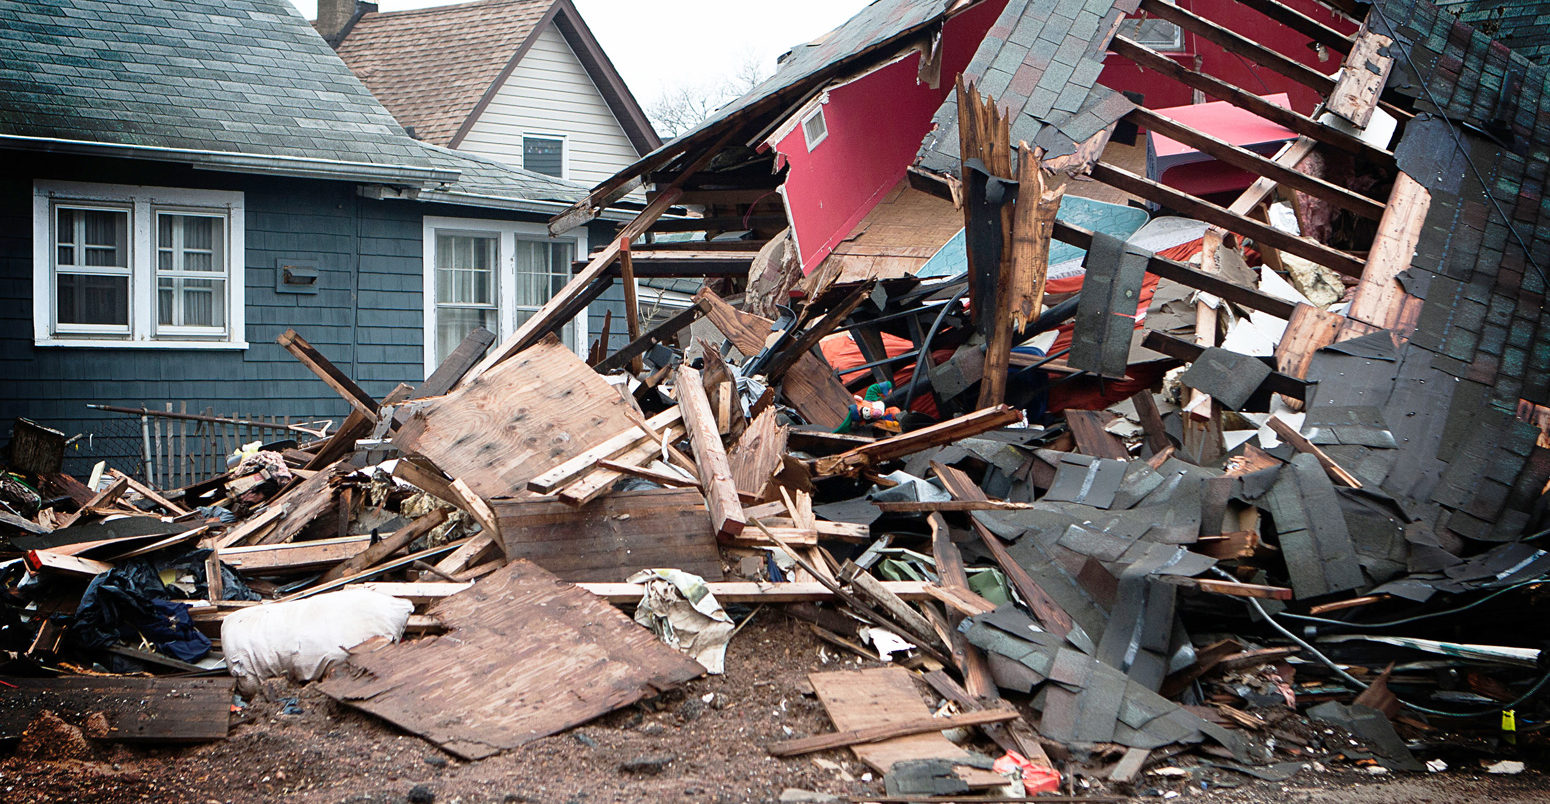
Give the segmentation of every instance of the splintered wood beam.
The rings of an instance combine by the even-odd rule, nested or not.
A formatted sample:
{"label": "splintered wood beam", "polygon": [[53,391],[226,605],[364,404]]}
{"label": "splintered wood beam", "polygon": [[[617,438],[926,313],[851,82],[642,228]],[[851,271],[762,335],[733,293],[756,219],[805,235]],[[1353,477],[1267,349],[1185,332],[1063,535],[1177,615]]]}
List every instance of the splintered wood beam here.
{"label": "splintered wood beam", "polygon": [[824,314],[818,321],[799,334],[796,339],[767,363],[763,372],[771,383],[778,380],[805,354],[809,353],[825,337],[830,334],[864,301],[870,296],[876,281],[870,279],[862,283],[843,300]]}
{"label": "splintered wood beam", "polygon": [[1336,336],[1346,319],[1341,315],[1306,304],[1298,303],[1274,351],[1277,368],[1282,373],[1303,379],[1316,351],[1336,341]]}
{"label": "splintered wood beam", "polygon": [[953,442],[1020,421],[1021,413],[1008,405],[998,405],[920,429],[874,442],[834,456],[819,458],[815,461],[816,476],[852,475],[864,469],[936,446]]}
{"label": "splintered wood beam", "polygon": [[[1014,291],[1018,284],[1012,259],[1014,211],[1011,205],[1003,204],[995,214],[999,219],[1001,239],[998,260],[992,261],[975,246],[983,240],[971,234],[990,224],[973,220],[976,214],[984,209],[979,202],[961,204],[968,240],[970,272],[970,297],[974,323],[985,336],[986,348],[977,406],[983,408],[1001,404],[1004,400],[1009,357],[1013,342]],[[985,97],[960,74],[956,82],[962,181],[966,193],[970,187],[980,186],[970,165],[972,160],[978,160],[986,172],[996,177],[1011,177],[1010,121],[1000,110],[993,98]],[[1031,159],[1025,150],[1023,161]]]}
{"label": "splintered wood beam", "polygon": [[109,470],[110,474],[116,478],[123,478],[127,483],[129,488],[154,503],[162,507],[175,516],[182,516],[191,512],[167,499],[149,487],[140,483],[133,478],[116,470]]}
{"label": "splintered wood beam", "polygon": [[1406,336],[1413,330],[1419,318],[1421,301],[1407,292],[1397,279],[1398,275],[1409,268],[1427,216],[1431,198],[1429,191],[1405,172],[1400,172],[1397,176],[1386,208],[1348,312],[1348,318],[1385,329],[1396,329]]}
{"label": "splintered wood beam", "polygon": [[[1275,180],[1262,176],[1254,181],[1227,209],[1234,214],[1248,216],[1261,204],[1270,199],[1277,186]],[[1272,159],[1277,165],[1293,171],[1317,146],[1317,142],[1305,136],[1299,136],[1294,142],[1284,144]]]}
{"label": "splintered wood beam", "polygon": [[1271,430],[1296,451],[1314,456],[1332,480],[1354,489],[1360,489],[1364,486],[1354,475],[1345,469],[1320,448],[1278,417],[1272,416],[1267,423]]}
{"label": "splintered wood beam", "polygon": [[363,551],[337,564],[322,577],[322,583],[357,573],[385,560],[446,521],[447,509],[438,508],[386,536]]}
{"label": "splintered wood beam", "polygon": [[[1206,273],[1192,265],[1155,256],[1149,257],[1147,271],[1156,275],[1217,296],[1240,305],[1285,319],[1290,317],[1295,306],[1291,303],[1249,287],[1239,285],[1219,276]],[[1055,239],[1085,249],[1090,248],[1093,231],[1057,219],[1054,229]]]}
{"label": "splintered wood beam", "polygon": [[377,421],[379,410],[376,400],[362,389],[348,376],[338,369],[314,347],[293,329],[288,329],[277,338],[277,342],[344,398],[350,405],[373,423]]}
{"label": "splintered wood beam", "polygon": [[651,201],[639,215],[623,227],[618,237],[598,253],[536,312],[529,318],[508,338],[492,350],[459,381],[458,387],[462,387],[496,364],[532,345],[569,318],[562,316],[569,301],[581,293],[595,281],[601,279],[620,252],[622,243],[627,243],[642,233],[680,197],[681,191],[675,188],[668,188]]}
{"label": "splintered wood beam", "polygon": [[[1042,589],[1027,571],[1013,559],[1000,539],[976,518],[971,520],[975,530],[992,554],[994,559],[1044,628],[1058,636],[1065,637],[1077,628],[1075,623],[1060,605]],[[936,461],[931,461],[932,472],[942,481],[945,488],[954,499],[980,501],[989,499],[982,489],[964,472]]]}
{"label": "splintered wood beam", "polygon": [[1299,256],[1348,276],[1361,277],[1363,262],[1351,255],[1309,239],[1289,234],[1263,223],[1230,212],[1225,208],[1114,166],[1098,162],[1092,166],[1091,175],[1096,180],[1189,216],[1253,239],[1262,244]]}
{"label": "splintered wood beam", "polygon": [[1042,169],[1040,152],[1024,142],[1019,145],[1018,181],[1019,191],[1013,219],[1011,266],[1014,277],[1014,292],[1011,323],[1014,331],[1020,331],[1039,315],[1042,308],[1048,269],[1048,257],[1054,223],[1067,187],[1064,183],[1051,190]]}
{"label": "splintered wood beam", "polygon": [[1218,139],[1151,110],[1139,106],[1127,115],[1131,121],[1142,127],[1187,145],[1224,163],[1258,175],[1324,200],[1338,207],[1370,220],[1379,220],[1384,214],[1385,206],[1377,201],[1311,175],[1299,172],[1252,151]]}
{"label": "splintered wood beam", "polygon": [[1332,78],[1284,55],[1169,2],[1161,0],[1141,0],[1140,10],[1153,17],[1166,20],[1217,45],[1227,51],[1256,63],[1312,89],[1321,96],[1327,96],[1336,84]]}
{"label": "splintered wood beam", "polygon": [[1239,0],[1240,3],[1277,22],[1342,55],[1348,53],[1353,46],[1352,38],[1276,0]]}
{"label": "splintered wood beam", "polygon": [[[1360,128],[1366,128],[1374,110],[1381,104],[1380,97],[1394,65],[1394,58],[1386,53],[1393,44],[1392,38],[1367,30],[1364,25],[1344,63],[1344,68],[1335,86],[1327,96],[1326,108]],[[1387,111],[1395,111],[1391,106],[1384,104]],[[1407,119],[1401,114],[1400,121]]]}
{"label": "splintered wood beam", "polygon": [[[629,242],[621,239],[620,244],[619,269],[621,282],[623,289],[628,337],[632,343],[641,336],[640,320],[636,281],[633,269],[633,262]],[[643,368],[642,361],[637,358],[631,358],[629,362],[631,372],[638,374]],[[601,340],[601,354],[606,355],[608,346],[606,337]]]}
{"label": "splintered wood beam", "polygon": [[705,313],[702,307],[697,304],[684,309],[650,330],[640,335],[618,351],[606,357],[592,367],[599,373],[606,374],[624,367],[635,358],[650,350],[652,346],[687,327]]}
{"label": "splintered wood beam", "polygon": [[415,388],[410,398],[416,399],[443,395],[452,389],[458,382],[483,356],[495,340],[495,335],[483,327],[475,327],[421,385]]}
{"label": "splintered wood beam", "polygon": [[1216,78],[1192,70],[1126,37],[1116,35],[1111,42],[1110,50],[1143,68],[1152,70],[1217,99],[1224,101],[1318,141],[1383,165],[1393,164],[1393,154],[1369,144],[1357,137],[1265,100],[1259,96]]}
{"label": "splintered wood beam", "polygon": [[700,372],[686,365],[680,365],[675,378],[675,391],[689,437],[712,524],[719,537],[737,537],[747,525],[747,519],[739,498],[727,456],[718,431],[713,410],[703,388]]}

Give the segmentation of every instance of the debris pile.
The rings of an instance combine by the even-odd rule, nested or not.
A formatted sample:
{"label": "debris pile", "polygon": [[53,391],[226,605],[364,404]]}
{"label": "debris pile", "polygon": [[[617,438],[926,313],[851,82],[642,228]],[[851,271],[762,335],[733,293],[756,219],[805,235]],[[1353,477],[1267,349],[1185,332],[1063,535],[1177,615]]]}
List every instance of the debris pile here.
{"label": "debris pile", "polygon": [[[1394,170],[1394,155],[1359,138],[1383,87],[1330,100],[1353,125],[1317,134],[1387,158],[1362,194],[1292,170],[1314,147],[1288,143],[1289,159],[1253,161],[1097,88],[1088,151],[1058,154],[1011,139],[1019,124],[962,79],[953,90],[961,173],[912,170],[894,198],[949,211],[949,236],[885,269],[858,271],[856,259],[790,270],[797,239],[750,223],[759,201],[741,203],[742,229],[723,223],[715,198],[744,198],[749,171],[720,149],[760,119],[746,108],[668,148],[647,208],[506,340],[477,329],[426,381],[374,399],[293,330],[279,341],[350,405],[350,415],[324,439],[235,453],[225,474],[161,491],[106,467],[83,483],[61,472],[62,435],[25,421],[14,429],[0,525],[8,541],[4,635],[10,671],[33,696],[0,707],[0,729],[20,737],[45,708],[61,717],[107,712],[107,739],[222,737],[231,679],[204,679],[196,698],[159,699],[167,674],[230,673],[248,696],[282,674],[476,761],[723,670],[725,646],[762,607],[777,606],[868,668],[812,674],[811,687],[836,729],[768,745],[777,758],[846,747],[881,775],[888,796],[1018,795],[1231,773],[1281,780],[1318,759],[1412,772],[1471,751],[1507,750],[1516,723],[1542,723],[1548,663],[1520,619],[1541,602],[1550,556],[1540,548],[1550,451],[1540,406],[1507,413],[1492,403],[1488,354],[1459,357],[1462,321],[1437,321],[1467,288],[1443,262],[1412,270],[1411,255],[1441,248],[1427,209],[1453,203]],[[628,309],[628,346],[610,351],[605,333],[585,362],[553,336],[614,275],[631,288],[659,256],[692,266],[730,251],[751,257],[746,282],[706,281],[680,311],[648,328]],[[1234,213],[1098,161],[1116,116],[1265,172]],[[1289,229],[1336,232],[1352,207],[1381,219],[1365,259]],[[1510,319],[1534,294],[1498,284],[1455,306]],[[1156,215],[1072,195],[1090,177],[1167,207]],[[165,711],[142,730],[114,697],[131,688]],[[1394,70],[1366,26],[1350,47]],[[1322,196],[1330,206],[1269,204],[1275,193]],[[694,230],[701,253],[656,238]],[[1444,746],[1437,735],[1463,733],[1477,741]]]}

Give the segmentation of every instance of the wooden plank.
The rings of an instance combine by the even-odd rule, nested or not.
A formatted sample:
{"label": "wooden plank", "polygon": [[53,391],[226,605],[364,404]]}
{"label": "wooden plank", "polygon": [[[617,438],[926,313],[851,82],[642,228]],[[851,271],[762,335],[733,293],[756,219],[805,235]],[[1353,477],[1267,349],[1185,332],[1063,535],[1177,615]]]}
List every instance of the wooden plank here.
{"label": "wooden plank", "polygon": [[1253,239],[1258,242],[1304,258],[1348,276],[1361,276],[1363,263],[1351,255],[1310,239],[1282,232],[1269,225],[1235,214],[1217,205],[1106,163],[1097,163],[1092,167],[1091,176],[1106,184],[1162,205],[1181,213]]}
{"label": "wooden plank", "polygon": [[448,519],[446,509],[438,508],[416,519],[407,525],[383,537],[380,541],[354,553],[328,570],[321,579],[322,583],[332,581],[358,572],[385,560],[437,527]]}
{"label": "wooden plank", "polygon": [[948,501],[922,502],[872,502],[875,506],[885,513],[952,512],[987,510],[1025,510],[1034,509],[1036,505],[1029,503],[1018,503],[995,500],[950,500]]}
{"label": "wooden plank", "polygon": [[116,470],[109,470],[110,475],[116,478],[122,478],[127,481],[129,488],[154,503],[160,506],[175,516],[183,516],[189,514],[189,510],[167,499],[153,489],[140,483],[129,476]]}
{"label": "wooden plank", "polygon": [[[540,494],[550,494],[586,474],[597,461],[614,458],[632,449],[648,439],[648,434],[638,426],[633,425],[564,462],[530,479],[527,484],[528,491]],[[681,420],[681,411],[676,405],[646,421],[654,434]]]}
{"label": "wooden plank", "polygon": [[33,572],[43,572],[91,577],[113,570],[113,565],[108,563],[78,556],[65,554],[50,550],[31,550],[25,556],[27,567]]}
{"label": "wooden plank", "polygon": [[1379,103],[1379,99],[1394,65],[1394,58],[1386,53],[1393,44],[1392,38],[1367,30],[1365,24],[1355,37],[1354,43],[1344,62],[1344,69],[1327,95],[1325,108],[1360,128],[1365,128]]}
{"label": "wooden plank", "polygon": [[1236,86],[1188,68],[1124,36],[1113,36],[1109,49],[1143,68],[1162,74],[1214,98],[1224,101],[1317,141],[1383,165],[1392,164],[1393,154],[1373,146],[1354,136],[1275,104]]}
{"label": "wooden plank", "polygon": [[290,508],[288,503],[278,500],[271,502],[264,511],[238,523],[224,534],[212,540],[211,545],[217,549],[222,549],[235,545],[241,545],[250,538],[261,533],[287,514]]}
{"label": "wooden plank", "polygon": [[227,677],[201,678],[154,678],[123,676],[66,676],[55,678],[7,677],[0,681],[6,692],[0,695],[0,740],[20,739],[40,710],[51,710],[70,724],[80,726],[91,713],[104,713],[109,731],[103,739],[115,742],[203,742],[227,737],[235,678]]}
{"label": "wooden plank", "polygon": [[[1011,321],[1016,281],[1012,265],[1014,210],[1011,205],[1002,205],[997,212],[997,226],[1001,234],[994,260],[990,254],[980,255],[976,247],[977,237],[968,238],[970,274],[969,291],[973,323],[985,337],[986,347],[977,406],[983,408],[998,405],[1004,401],[1008,363],[1013,337]],[[984,170],[992,176],[1008,179],[1013,177],[1011,162],[1010,122],[992,98],[980,96],[979,90],[959,74],[955,86],[962,170],[959,177],[966,194],[980,181],[969,166],[972,160],[978,160]],[[977,223],[973,216],[984,207],[977,202],[960,204],[966,231],[974,232],[990,222]]]}
{"label": "wooden plank", "polygon": [[1152,455],[1158,455],[1173,446],[1164,426],[1161,415],[1150,387],[1136,393],[1131,398],[1144,434],[1143,439],[1145,445]]}
{"label": "wooden plank", "polygon": [[1335,206],[1371,220],[1378,220],[1384,215],[1385,207],[1377,201],[1312,175],[1303,173],[1249,150],[1218,139],[1151,110],[1136,106],[1127,116],[1131,122],[1191,147],[1222,162],[1326,201]]}
{"label": "wooden plank", "polygon": [[1020,144],[1018,170],[1019,200],[1014,209],[1011,262],[1014,284],[1011,323],[1015,331],[1020,331],[1037,318],[1042,308],[1048,268],[1048,257],[1055,219],[1067,188],[1064,183],[1050,189],[1038,153],[1025,142]]}
{"label": "wooden plank", "polygon": [[449,489],[455,498],[452,502],[468,514],[481,528],[481,533],[490,536],[497,545],[505,550],[505,541],[496,516],[487,501],[475,492],[460,478],[456,478],[449,484]]}
{"label": "wooden plank", "polygon": [[654,489],[608,495],[580,509],[549,499],[497,500],[492,505],[504,538],[507,558],[529,560],[567,581],[617,582],[644,568],[675,567],[715,582],[723,577],[720,553],[706,512],[703,497],[695,490]]}
{"label": "wooden plank", "polygon": [[992,709],[923,719],[917,721],[892,723],[868,728],[817,735],[785,741],[768,746],[767,750],[772,756],[787,757],[862,744],[879,742],[894,738],[958,728],[1004,723],[1022,717],[1017,711],[1009,709]]}
{"label": "wooden plank", "polygon": [[[559,497],[562,501],[574,507],[583,506],[608,492],[627,473],[616,468],[599,466],[585,476],[560,490]],[[637,465],[647,463],[662,456],[663,450],[661,443],[643,439],[628,451],[612,459],[611,463]],[[686,434],[681,422],[667,426],[657,435],[669,443],[680,439]]]}
{"label": "wooden plank", "polygon": [[631,426],[628,409],[618,392],[555,338],[550,337],[448,394],[426,402],[405,421],[391,440],[405,453],[425,456],[449,476],[463,479],[476,494],[488,498],[515,495],[536,475],[593,447]]}
{"label": "wooden plank", "polygon": [[[620,239],[619,271],[624,297],[628,339],[633,342],[641,336],[637,289],[629,240]],[[630,363],[631,373],[638,373],[644,368],[640,359],[632,359]],[[602,347],[603,354],[607,353],[608,345],[605,338]]]}
{"label": "wooden plank", "polygon": [[[1247,216],[1254,212],[1261,204],[1267,202],[1275,191],[1277,184],[1274,180],[1261,176],[1244,190],[1234,202],[1228,206],[1228,210],[1234,214]],[[1301,135],[1294,141],[1283,145],[1272,159],[1277,164],[1286,168],[1295,170],[1306,157],[1311,154],[1318,144],[1315,140]]]}
{"label": "wooden plank", "polygon": [[[853,398],[834,375],[831,367],[822,359],[808,352],[802,354],[787,372],[780,391],[800,414],[811,423],[830,430],[838,428],[843,422]],[[695,296],[696,303],[705,309],[707,318],[732,342],[739,352],[747,356],[757,355],[764,347],[766,340],[771,334],[771,320],[735,309],[707,289],[702,289]]]}
{"label": "wooden plank", "polygon": [[1179,578],[1169,580],[1188,586],[1192,586],[1206,592],[1230,596],[1282,600],[1292,600],[1293,590],[1288,588],[1201,578]]}
{"label": "wooden plank", "polygon": [[1143,748],[1128,748],[1115,767],[1108,775],[1109,781],[1119,783],[1131,783],[1140,772],[1151,755],[1151,749]]}
{"label": "wooden plank", "polygon": [[[975,518],[973,527],[991,552],[992,556],[1046,630],[1063,637],[1067,635],[1075,628],[1075,624],[1061,606],[1043,590],[1025,570],[1013,560],[1000,539]],[[979,500],[989,499],[986,494],[961,470],[933,461],[931,467],[946,489],[956,499]]]}
{"label": "wooden plank", "polygon": [[[352,452],[357,441],[370,435],[376,426],[373,420],[357,410],[352,409],[337,431],[333,434],[306,464],[304,468],[310,470],[321,470],[341,459]],[[392,405],[406,400],[414,390],[406,384],[400,384],[382,400],[382,405]]]}
{"label": "wooden plank", "polygon": [[619,253],[621,243],[627,243],[638,236],[680,198],[681,192],[675,188],[669,188],[651,201],[620,233],[608,246],[592,257],[587,266],[578,272],[537,311],[521,324],[514,333],[487,354],[485,358],[468,371],[455,387],[461,388],[476,380],[496,365],[533,346],[568,319],[561,319],[561,313],[568,302],[594,282],[602,277]]}
{"label": "wooden plank", "polygon": [[355,574],[323,583],[318,583],[310,587],[280,598],[274,602],[286,602],[333,590],[374,576],[386,572],[411,565],[417,561],[451,552],[470,541],[469,538],[455,542],[451,542],[394,559],[367,569]]}
{"label": "wooden plank", "polygon": [[256,544],[274,544],[289,541],[326,512],[334,510],[338,492],[337,480],[355,471],[355,467],[342,463],[338,463],[291,487],[270,501],[269,505],[283,504],[286,508],[277,521],[273,529],[257,537]]}
{"label": "wooden plank", "polygon": [[769,360],[763,371],[767,379],[773,383],[780,380],[805,355],[809,355],[822,339],[833,332],[859,305],[869,297],[875,284],[875,280],[868,280],[859,284],[848,296],[824,313],[819,320],[804,330],[780,352]]}
{"label": "wooden plank", "polygon": [[929,621],[907,603],[890,592],[865,570],[847,560],[839,578],[850,585],[850,591],[870,604],[895,626],[890,629],[900,633],[918,646],[933,648],[945,654],[950,653],[950,648],[936,632]]}
{"label": "wooden plank", "polygon": [[439,396],[451,391],[468,371],[479,361],[495,340],[495,334],[482,327],[475,327],[420,385],[414,388],[409,398],[416,399]]}
{"label": "wooden plank", "polygon": [[338,393],[357,411],[375,424],[378,417],[379,407],[375,399],[358,386],[353,380],[341,371],[293,329],[288,329],[277,338],[277,342]]}
{"label": "wooden plank", "polygon": [[1278,371],[1289,376],[1304,378],[1315,352],[1334,342],[1337,334],[1345,320],[1343,316],[1307,304],[1299,303],[1275,349],[1275,358]]}
{"label": "wooden plank", "polygon": [[1020,412],[1006,405],[999,405],[913,431],[867,444],[837,455],[818,459],[815,463],[815,474],[822,477],[855,473],[880,463],[915,453],[931,447],[953,442],[1022,420]]}
{"label": "wooden plank", "polygon": [[562,581],[531,562],[518,560],[431,608],[428,613],[443,622],[447,635],[359,650],[349,657],[347,672],[336,672],[318,685],[325,694],[417,734],[464,760],[475,760],[509,750],[667,690],[704,673],[700,664],[666,645],[602,600]]}
{"label": "wooden plank", "polygon": [[[844,731],[860,730],[922,721],[932,715],[906,669],[891,666],[854,671],[810,673],[808,679],[837,729]],[[937,732],[891,738],[881,742],[850,746],[856,757],[879,772],[886,773],[899,761],[933,759],[968,760],[969,754]],[[1005,779],[991,772],[960,766],[958,773],[972,787],[990,787],[1005,784]]]}
{"label": "wooden plank", "polygon": [[1396,329],[1406,336],[1415,329],[1422,301],[1407,293],[1397,279],[1398,275],[1409,268],[1424,226],[1431,198],[1428,190],[1406,173],[1400,172],[1397,176],[1384,214],[1347,314],[1349,318],[1383,329]]}
{"label": "wooden plank", "polygon": [[1361,489],[1364,485],[1352,474],[1343,468],[1318,446],[1313,444],[1288,424],[1276,416],[1272,416],[1266,424],[1276,433],[1278,437],[1290,445],[1296,451],[1313,455],[1318,461],[1332,480],[1354,489]]}
{"label": "wooden plank", "polygon": [[700,372],[681,364],[676,374],[675,391],[693,451],[711,522],[718,536],[735,536],[741,533],[747,523],[709,401],[705,395]]}
{"label": "wooden plank", "polygon": [[92,509],[103,507],[109,505],[124,493],[129,487],[129,478],[121,474],[117,479],[92,497],[76,512],[57,517],[55,531],[62,530],[69,527],[82,517],[90,513]]}
{"label": "wooden plank", "polygon": [[[767,583],[748,581],[707,581],[707,588],[719,601],[741,603],[780,603],[825,602],[835,600],[833,592],[818,582],[793,582]],[[472,584],[367,582],[360,585],[390,595],[415,600],[429,600],[449,596],[467,588]],[[613,604],[635,604],[644,595],[645,585],[622,582],[577,582],[577,586]],[[926,601],[935,599],[927,589],[934,585],[929,582],[905,581],[901,582],[882,581],[883,586],[896,596],[909,601]]]}
{"label": "wooden plank", "polygon": [[1097,411],[1069,409],[1063,412],[1065,420],[1077,444],[1077,451],[1093,457],[1120,460],[1128,460],[1130,456],[1123,444],[1118,438],[1104,429],[1107,420]]}
{"label": "wooden plank", "polygon": [[225,548],[211,553],[220,555],[220,560],[234,570],[246,574],[301,572],[335,565],[360,555],[371,546],[371,537],[366,534],[346,537],[280,544]]}
{"label": "wooden plank", "polygon": [[[460,573],[473,566],[486,557],[496,558],[501,551],[492,534],[482,532],[466,540],[454,550],[433,566],[437,571],[452,574]],[[504,559],[500,558],[499,563],[504,564]]]}
{"label": "wooden plank", "polygon": [[764,499],[770,482],[782,467],[786,451],[788,428],[778,425],[774,407],[769,407],[756,416],[744,432],[728,456],[735,487],[739,492],[757,499]]}
{"label": "wooden plank", "polygon": [[423,491],[444,501],[456,503],[456,496],[451,489],[451,480],[439,472],[421,465],[410,458],[402,458],[395,464],[393,476],[410,484]]}
{"label": "wooden plank", "polygon": [[699,305],[694,305],[681,311],[652,329],[636,338],[618,351],[606,357],[593,366],[598,373],[607,374],[624,367],[637,357],[650,350],[653,345],[664,340],[687,327],[705,313]]}

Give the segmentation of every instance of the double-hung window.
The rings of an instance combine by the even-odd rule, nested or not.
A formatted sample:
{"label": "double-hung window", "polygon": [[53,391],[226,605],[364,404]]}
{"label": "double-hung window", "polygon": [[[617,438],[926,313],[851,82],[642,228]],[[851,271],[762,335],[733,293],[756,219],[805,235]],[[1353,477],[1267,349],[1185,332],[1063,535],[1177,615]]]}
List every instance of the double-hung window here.
{"label": "double-hung window", "polygon": [[136,186],[38,181],[34,193],[34,336],[40,346],[243,348],[242,239],[243,193]]}
{"label": "double-hung window", "polygon": [[[585,234],[556,239],[549,236],[543,224],[490,220],[426,217],[424,227],[426,375],[430,374],[475,327],[484,327],[504,339],[529,319],[570,280],[573,261],[586,249]],[[586,343],[586,323],[584,314],[558,332],[567,346],[575,350]]]}

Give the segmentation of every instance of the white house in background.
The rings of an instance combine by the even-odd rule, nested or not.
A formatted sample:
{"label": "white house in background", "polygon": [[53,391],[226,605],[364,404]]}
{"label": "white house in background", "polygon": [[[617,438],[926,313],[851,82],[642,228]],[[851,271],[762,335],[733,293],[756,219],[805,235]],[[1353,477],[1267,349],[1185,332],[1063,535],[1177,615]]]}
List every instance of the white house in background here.
{"label": "white house in background", "polygon": [[347,0],[319,0],[316,26],[358,78],[413,137],[429,143],[494,159],[509,165],[590,186],[608,178],[662,144],[651,124],[570,0],[494,0],[395,12],[378,12],[376,4]]}

